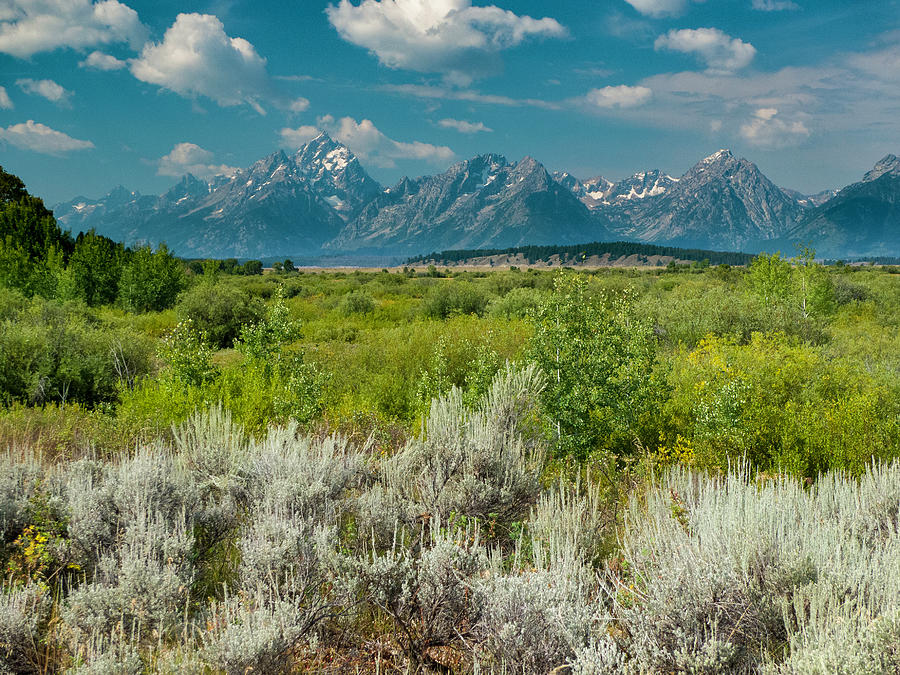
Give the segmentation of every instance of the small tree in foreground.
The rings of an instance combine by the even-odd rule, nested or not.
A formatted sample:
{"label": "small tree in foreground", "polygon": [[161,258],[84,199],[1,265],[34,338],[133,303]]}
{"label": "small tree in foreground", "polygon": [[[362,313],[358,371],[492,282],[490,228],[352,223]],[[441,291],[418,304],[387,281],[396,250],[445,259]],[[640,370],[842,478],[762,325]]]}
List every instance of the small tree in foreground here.
{"label": "small tree in foreground", "polygon": [[597,449],[614,449],[627,444],[634,438],[641,418],[655,407],[659,387],[653,375],[656,348],[651,325],[634,314],[630,297],[626,296],[589,295],[585,276],[560,273],[555,279],[553,292],[532,315],[534,330],[528,355],[546,375],[548,384],[542,395],[544,409],[553,422],[559,452],[583,459]]}

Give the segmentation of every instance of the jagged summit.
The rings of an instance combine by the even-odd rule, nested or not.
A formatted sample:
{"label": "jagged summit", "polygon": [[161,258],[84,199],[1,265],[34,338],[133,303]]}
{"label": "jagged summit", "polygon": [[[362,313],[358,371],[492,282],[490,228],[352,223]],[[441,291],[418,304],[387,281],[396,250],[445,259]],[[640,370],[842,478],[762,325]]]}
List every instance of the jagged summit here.
{"label": "jagged summit", "polygon": [[363,207],[383,190],[382,186],[369,176],[354,153],[346,146],[333,139],[328,133],[324,131],[298,149],[292,158],[301,173],[310,184],[337,212],[344,221],[348,222],[358,216]]}
{"label": "jagged summit", "polygon": [[900,158],[893,154],[888,154],[876,163],[872,170],[866,173],[863,178],[863,182],[870,182],[876,180],[885,174],[900,175]]}

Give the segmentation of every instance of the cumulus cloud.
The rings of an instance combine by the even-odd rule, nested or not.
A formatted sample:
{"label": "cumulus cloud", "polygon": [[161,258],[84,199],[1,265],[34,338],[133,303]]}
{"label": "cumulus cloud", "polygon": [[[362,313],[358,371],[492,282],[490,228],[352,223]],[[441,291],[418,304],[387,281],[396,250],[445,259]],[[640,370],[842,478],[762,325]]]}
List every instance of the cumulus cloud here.
{"label": "cumulus cloud", "polygon": [[309,141],[321,134],[321,130],[315,126],[302,125],[296,128],[282,128],[279,133],[281,137],[283,145],[292,149],[299,148]]}
{"label": "cumulus cloud", "polygon": [[652,91],[649,87],[639,86],[618,85],[605,87],[591,90],[585,97],[586,102],[592,106],[603,109],[620,108],[629,108],[641,105],[649,101],[652,96]]}
{"label": "cumulus cloud", "polygon": [[681,14],[684,10],[687,4],[687,0],[626,0],[626,2],[643,15],[657,18],[665,16],[676,16]]}
{"label": "cumulus cloud", "polygon": [[60,155],[68,152],[93,148],[94,143],[73,138],[64,133],[29,119],[27,122],[13,125],[5,128],[0,127],[0,141],[4,141],[18,148],[51,155]]}
{"label": "cumulus cloud", "polygon": [[688,54],[694,54],[703,60],[711,71],[731,72],[746,67],[755,58],[756,50],[751,44],[730,36],[716,28],[701,28],[697,29],[688,29],[672,30],[656,39],[654,46],[657,51],[665,49]]}
{"label": "cumulus cloud", "polygon": [[174,23],[166,32],[162,42],[145,44],[139,58],[130,61],[131,72],[139,80],[158,85],[186,97],[206,96],[222,106],[249,105],[260,113],[265,114],[259,102],[271,94],[265,59],[258,54],[252,44],[245,39],[229,37],[217,16],[192,13],[178,15]]}
{"label": "cumulus cloud", "polygon": [[485,94],[469,89],[463,89],[425,85],[405,84],[403,85],[388,85],[381,87],[382,90],[423,99],[453,100],[492,105],[499,105],[513,107],[527,106],[548,109],[559,109],[560,105],[554,102],[537,99],[518,99],[501,95]]}
{"label": "cumulus cloud", "polygon": [[64,88],[53,80],[46,79],[42,80],[36,80],[29,78],[25,78],[16,80],[16,85],[25,93],[42,97],[52,102],[62,105],[68,105],[72,92]]}
{"label": "cumulus cloud", "polygon": [[198,177],[209,177],[215,175],[232,175],[236,172],[237,168],[214,163],[214,154],[193,143],[183,142],[175,145],[170,153],[160,158],[157,162],[157,174],[164,176],[180,176],[190,173]]}
{"label": "cumulus cloud", "polygon": [[492,5],[483,7],[473,6],[470,0],[363,0],[358,6],[347,0],[340,0],[339,5],[331,5],[325,10],[329,20],[344,40],[367,49],[388,67],[424,72],[442,73],[452,83],[463,84],[496,71],[500,65],[498,52],[517,45],[529,38],[558,38],[567,35],[566,29],[554,19],[547,17],[539,19],[519,15]]}
{"label": "cumulus cloud", "polygon": [[98,44],[127,43],[136,49],[145,41],[147,32],[133,9],[115,0],[104,0],[94,3],[89,0],[4,0],[0,5],[0,52],[20,58],[27,58],[37,53],[63,48],[81,49]]}
{"label": "cumulus cloud", "polygon": [[14,106],[4,86],[0,86],[0,109],[13,109]]}
{"label": "cumulus cloud", "polygon": [[740,135],[749,143],[756,146],[766,148],[780,148],[797,144],[809,136],[810,132],[803,122],[799,120],[787,121],[778,116],[780,112],[775,108],[759,108],[753,114],[752,119],[740,127]]}
{"label": "cumulus cloud", "polygon": [[800,9],[798,4],[790,0],[752,0],[752,8],[756,10],[769,12],[776,11],[795,10]]}
{"label": "cumulus cloud", "polygon": [[122,69],[127,67],[127,62],[119,59],[111,55],[98,51],[93,51],[84,60],[79,63],[80,67],[88,68],[105,71],[112,71]]}
{"label": "cumulus cloud", "polygon": [[471,134],[482,132],[492,132],[493,130],[485,125],[481,122],[474,122],[476,123],[455,119],[447,118],[439,121],[438,124],[440,127],[454,129],[460,133]]}
{"label": "cumulus cloud", "polygon": [[418,141],[406,142],[393,140],[380,131],[369,118],[357,121],[351,117],[344,117],[338,120],[329,115],[317,119],[319,128],[328,132],[331,136],[351,149],[357,156],[375,166],[389,168],[396,166],[396,160],[419,160],[437,164],[442,164],[455,159],[455,153],[447,146],[438,146]]}
{"label": "cumulus cloud", "polygon": [[292,112],[304,112],[309,108],[310,104],[309,100],[303,97],[299,97],[291,101],[288,105],[288,109]]}

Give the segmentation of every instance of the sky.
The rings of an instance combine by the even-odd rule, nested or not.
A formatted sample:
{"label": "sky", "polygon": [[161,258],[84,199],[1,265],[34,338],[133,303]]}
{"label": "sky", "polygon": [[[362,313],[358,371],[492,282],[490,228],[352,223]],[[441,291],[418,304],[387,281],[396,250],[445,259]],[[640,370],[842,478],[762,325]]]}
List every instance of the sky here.
{"label": "sky", "polygon": [[655,167],[678,177],[700,159],[723,147],[749,159],[779,185],[809,194],[855,182],[882,156],[900,151],[900,0],[493,0],[299,0],[283,3],[219,0],[201,2],[90,0],[0,0],[0,164],[51,205],[80,195],[96,199],[118,185],[147,194],[160,194],[187,172],[204,177],[232,172],[280,149],[294,150],[323,129],[350,147],[373,177],[387,185],[402,177],[439,173],[454,162],[491,151],[515,160],[530,154],[549,168],[584,178],[599,175],[615,180]]}

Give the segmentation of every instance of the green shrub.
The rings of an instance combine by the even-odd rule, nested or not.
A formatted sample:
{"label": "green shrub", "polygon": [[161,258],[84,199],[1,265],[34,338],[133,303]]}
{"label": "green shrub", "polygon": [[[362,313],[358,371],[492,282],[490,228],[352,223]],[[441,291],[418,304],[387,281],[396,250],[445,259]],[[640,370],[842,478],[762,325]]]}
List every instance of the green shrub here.
{"label": "green shrub", "polygon": [[186,291],[180,298],[175,310],[180,320],[191,319],[195,328],[206,334],[211,344],[219,348],[230,347],[240,334],[242,326],[255,323],[263,317],[265,308],[262,302],[245,291],[233,285],[224,283],[201,283]]}
{"label": "green shrub", "polygon": [[181,263],[162,244],[155,253],[148,247],[138,248],[129,258],[123,267],[119,283],[119,298],[126,309],[136,312],[160,311],[173,306],[178,295],[185,286],[186,282]]}
{"label": "green shrub", "polygon": [[353,291],[343,297],[340,304],[340,311],[344,316],[361,315],[369,314],[373,312],[375,308],[375,303],[371,296],[367,293],[363,291]]}
{"label": "green shrub", "polygon": [[527,287],[515,287],[503,296],[492,300],[488,307],[488,313],[493,316],[505,318],[525,318],[537,309],[542,298],[541,292]]}
{"label": "green shrub", "polygon": [[643,418],[654,414],[662,392],[660,382],[652,376],[656,356],[656,344],[649,323],[635,314],[633,304],[627,295],[604,300],[603,296],[591,297],[586,277],[562,273],[557,276],[554,293],[543,301],[533,318],[534,330],[528,356],[543,371],[548,383],[543,395],[544,410],[553,423],[559,451],[583,459],[593,452],[602,449],[626,452],[633,450],[632,441],[639,434]]}
{"label": "green shrub", "polygon": [[116,400],[120,383],[128,387],[150,370],[152,350],[150,340],[127,329],[109,329],[75,306],[37,300],[13,319],[7,319],[0,324],[0,399],[6,404],[16,401],[33,404],[73,401],[91,405]]}
{"label": "green shrub", "polygon": [[455,314],[474,314],[480,316],[484,313],[488,300],[487,295],[474,285],[468,282],[453,281],[438,283],[427,295],[424,301],[422,311],[425,316],[438,319],[444,319]]}

